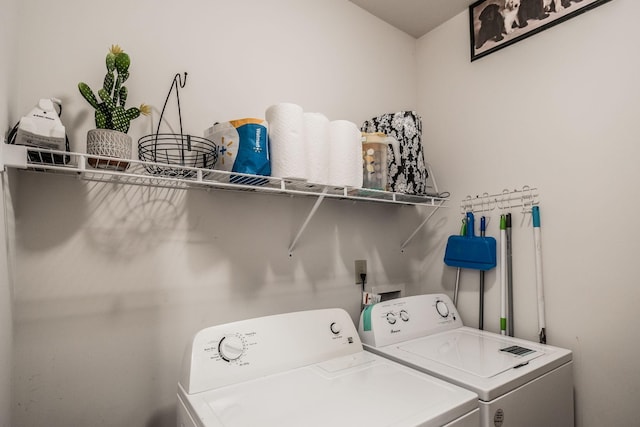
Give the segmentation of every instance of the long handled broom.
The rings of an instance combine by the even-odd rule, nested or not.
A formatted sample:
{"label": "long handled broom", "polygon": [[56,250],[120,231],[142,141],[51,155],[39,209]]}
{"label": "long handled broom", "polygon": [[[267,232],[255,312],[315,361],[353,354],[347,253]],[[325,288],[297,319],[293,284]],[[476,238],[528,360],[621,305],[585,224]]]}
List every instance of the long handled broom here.
{"label": "long handled broom", "polygon": [[533,229],[534,235],[535,253],[536,281],[538,308],[538,322],[540,331],[539,334],[539,342],[546,345],[546,331],[545,308],[544,290],[542,272],[541,240],[540,219],[539,206],[532,206]]}

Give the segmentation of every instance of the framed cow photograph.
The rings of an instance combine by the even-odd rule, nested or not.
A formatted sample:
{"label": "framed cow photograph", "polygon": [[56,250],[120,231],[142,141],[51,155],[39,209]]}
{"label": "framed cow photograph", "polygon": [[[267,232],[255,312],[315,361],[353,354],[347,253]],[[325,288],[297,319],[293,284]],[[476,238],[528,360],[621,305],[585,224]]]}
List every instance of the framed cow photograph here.
{"label": "framed cow photograph", "polygon": [[469,6],[471,45],[471,61],[475,60],[544,30],[607,2],[611,0],[480,0]]}

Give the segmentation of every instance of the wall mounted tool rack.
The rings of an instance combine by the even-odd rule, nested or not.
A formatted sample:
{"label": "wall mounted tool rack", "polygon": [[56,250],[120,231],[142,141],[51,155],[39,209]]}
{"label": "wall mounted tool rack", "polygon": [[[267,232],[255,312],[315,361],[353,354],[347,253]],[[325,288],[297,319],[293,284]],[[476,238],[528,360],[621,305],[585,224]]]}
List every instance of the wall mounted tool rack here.
{"label": "wall mounted tool rack", "polygon": [[539,194],[537,188],[532,188],[528,186],[524,186],[520,189],[510,190],[506,189],[501,193],[491,195],[487,193],[473,197],[468,195],[460,204],[460,211],[463,215],[469,212],[473,213],[488,212],[496,209],[503,210],[509,210],[517,208],[521,208],[522,213],[530,213],[532,206],[539,204]]}
{"label": "wall mounted tool rack", "polygon": [[[423,196],[348,187],[319,185],[299,180],[245,174],[136,160],[126,160],[79,153],[50,150],[0,143],[0,171],[4,171],[8,168],[69,176],[89,181],[179,189],[227,190],[295,196],[317,197],[317,199],[290,245],[288,249],[290,257],[298,241],[322,202],[327,199],[334,199],[403,205],[423,206],[435,208],[402,245],[401,251],[439,208],[445,206],[446,198]],[[106,168],[93,168],[90,164],[103,163]],[[163,172],[153,174],[148,171]],[[50,162],[55,159],[56,163]]]}

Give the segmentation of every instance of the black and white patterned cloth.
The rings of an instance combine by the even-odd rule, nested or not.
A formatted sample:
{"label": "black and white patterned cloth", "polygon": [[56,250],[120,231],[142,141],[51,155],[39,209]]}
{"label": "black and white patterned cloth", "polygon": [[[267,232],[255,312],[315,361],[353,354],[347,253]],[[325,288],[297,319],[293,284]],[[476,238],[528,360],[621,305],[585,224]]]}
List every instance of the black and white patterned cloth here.
{"label": "black and white patterned cloth", "polygon": [[415,111],[403,111],[399,112],[384,114],[364,122],[361,128],[362,132],[380,132],[396,139],[399,143],[400,159],[396,159],[391,146],[388,150],[388,178],[390,186],[390,191],[401,193],[420,195],[426,194],[428,174],[424,158],[422,142],[422,122],[420,117]]}

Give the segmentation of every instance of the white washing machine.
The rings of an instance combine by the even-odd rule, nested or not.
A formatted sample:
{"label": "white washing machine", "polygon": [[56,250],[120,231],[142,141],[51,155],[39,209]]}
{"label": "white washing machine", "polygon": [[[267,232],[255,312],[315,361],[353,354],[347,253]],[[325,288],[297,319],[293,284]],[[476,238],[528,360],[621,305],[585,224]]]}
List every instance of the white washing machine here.
{"label": "white washing machine", "polygon": [[283,427],[320,426],[324,427],[387,426],[402,427],[425,426],[477,427],[479,422],[477,394],[363,350],[355,325],[343,309],[324,309],[270,316],[211,327],[198,332],[186,350],[178,390],[178,427],[251,427],[264,426]]}
{"label": "white washing machine", "polygon": [[391,300],[366,307],[361,314],[359,332],[365,349],[465,388],[479,395],[481,427],[572,427],[574,423],[572,352],[568,350],[501,335],[464,326],[461,318],[450,299],[445,294],[434,294],[407,297]]}

